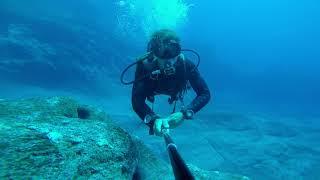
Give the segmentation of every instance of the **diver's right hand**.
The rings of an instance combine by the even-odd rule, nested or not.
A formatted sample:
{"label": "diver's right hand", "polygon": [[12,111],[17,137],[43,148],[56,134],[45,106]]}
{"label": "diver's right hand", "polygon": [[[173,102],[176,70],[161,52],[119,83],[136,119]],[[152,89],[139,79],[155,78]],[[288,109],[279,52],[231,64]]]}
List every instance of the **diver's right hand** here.
{"label": "diver's right hand", "polygon": [[167,130],[168,132],[170,125],[169,127],[168,119],[166,118],[160,118],[155,120],[153,128],[155,135],[160,136],[164,135],[163,134],[163,130]]}

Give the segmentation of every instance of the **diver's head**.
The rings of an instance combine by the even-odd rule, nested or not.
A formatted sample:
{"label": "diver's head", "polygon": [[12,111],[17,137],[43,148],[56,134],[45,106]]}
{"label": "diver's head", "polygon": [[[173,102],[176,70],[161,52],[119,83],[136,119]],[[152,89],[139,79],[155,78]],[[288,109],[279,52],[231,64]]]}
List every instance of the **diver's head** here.
{"label": "diver's head", "polygon": [[152,52],[157,58],[164,59],[171,59],[177,57],[181,52],[180,40],[174,31],[166,29],[162,29],[153,33],[150,40],[148,44],[148,52]]}

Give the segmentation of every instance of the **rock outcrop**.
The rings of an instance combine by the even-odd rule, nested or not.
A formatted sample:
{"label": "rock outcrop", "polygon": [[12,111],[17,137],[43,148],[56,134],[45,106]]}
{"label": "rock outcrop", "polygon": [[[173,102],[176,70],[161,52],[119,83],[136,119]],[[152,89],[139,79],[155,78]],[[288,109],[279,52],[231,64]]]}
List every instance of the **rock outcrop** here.
{"label": "rock outcrop", "polygon": [[[0,179],[73,179],[131,179],[137,168],[141,174],[142,179],[174,179],[169,164],[155,157],[151,151],[140,141],[136,138],[131,136],[125,131],[113,123],[109,116],[102,111],[89,106],[81,105],[73,99],[62,97],[53,97],[49,98],[37,98],[12,101],[0,100]],[[223,173],[204,171],[194,166],[190,165],[190,169],[198,179],[249,179],[245,177]]]}

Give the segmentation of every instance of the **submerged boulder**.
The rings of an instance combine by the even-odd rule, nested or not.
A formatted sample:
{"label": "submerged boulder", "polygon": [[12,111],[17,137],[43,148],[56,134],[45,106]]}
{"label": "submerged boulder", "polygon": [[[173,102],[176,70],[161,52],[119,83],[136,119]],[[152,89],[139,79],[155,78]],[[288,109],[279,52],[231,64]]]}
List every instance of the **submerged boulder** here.
{"label": "submerged boulder", "polygon": [[[62,97],[53,97],[49,98],[40,98],[26,99],[14,101],[0,100],[0,179],[71,179],[131,179],[138,168],[142,179],[173,179],[173,175],[169,164],[155,157],[151,151],[140,141],[136,138],[131,136],[125,131],[113,123],[109,116],[102,111],[89,106],[83,106],[73,99]],[[190,168],[198,179],[247,179],[246,177],[214,172],[203,171],[191,165]]]}

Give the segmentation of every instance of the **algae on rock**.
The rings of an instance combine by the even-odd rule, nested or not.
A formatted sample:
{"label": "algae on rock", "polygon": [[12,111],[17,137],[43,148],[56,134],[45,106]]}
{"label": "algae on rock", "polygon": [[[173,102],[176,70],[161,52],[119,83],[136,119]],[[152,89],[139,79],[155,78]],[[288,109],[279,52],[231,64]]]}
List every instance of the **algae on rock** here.
{"label": "algae on rock", "polygon": [[[174,179],[170,165],[159,159],[139,140],[131,136],[125,131],[113,123],[109,116],[102,111],[89,106],[84,106],[72,99],[64,97],[52,97],[50,98],[41,98],[25,99],[14,101],[0,101],[0,179],[70,179],[74,178],[79,179],[130,179],[138,165],[143,174],[144,179]],[[221,179],[241,179],[242,176],[223,176],[227,174],[216,174],[203,171],[194,167],[192,169],[198,179],[207,179],[218,177]],[[90,115],[80,119],[77,110],[80,107],[86,109]]]}

